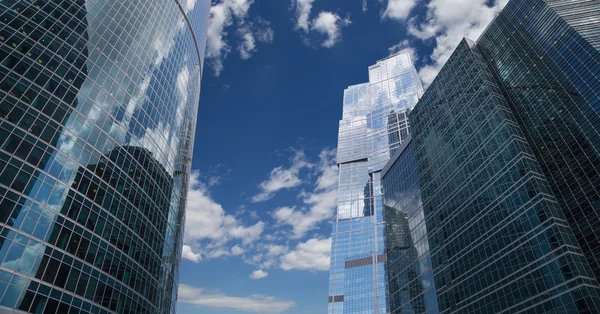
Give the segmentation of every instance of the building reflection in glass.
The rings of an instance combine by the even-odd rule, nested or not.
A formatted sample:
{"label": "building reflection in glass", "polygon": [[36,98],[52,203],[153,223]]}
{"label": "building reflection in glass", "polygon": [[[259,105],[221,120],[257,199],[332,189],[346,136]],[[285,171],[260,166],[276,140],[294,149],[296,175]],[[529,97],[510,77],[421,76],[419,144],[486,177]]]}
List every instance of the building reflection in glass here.
{"label": "building reflection in glass", "polygon": [[384,191],[384,199],[385,241],[387,260],[386,278],[389,292],[390,313],[439,313],[426,223],[422,205],[417,168],[415,162],[412,141],[410,134],[405,141],[398,149],[383,170],[382,182]]}
{"label": "building reflection in glass", "polygon": [[175,311],[183,219],[195,128],[209,1],[196,1],[189,5],[161,1],[43,0],[29,1],[13,0],[0,2],[0,191],[0,311],[18,310],[35,313],[166,313]]}
{"label": "building reflection in glass", "polygon": [[386,253],[384,237],[384,224],[381,179],[381,170],[391,155],[391,151],[398,147],[408,133],[409,126],[406,117],[424,91],[409,55],[402,53],[384,59],[369,67],[369,82],[348,87],[344,92],[343,114],[339,126],[337,161],[339,169],[338,206],[336,221],[333,229],[328,313],[388,313],[388,293],[385,279],[386,269]]}

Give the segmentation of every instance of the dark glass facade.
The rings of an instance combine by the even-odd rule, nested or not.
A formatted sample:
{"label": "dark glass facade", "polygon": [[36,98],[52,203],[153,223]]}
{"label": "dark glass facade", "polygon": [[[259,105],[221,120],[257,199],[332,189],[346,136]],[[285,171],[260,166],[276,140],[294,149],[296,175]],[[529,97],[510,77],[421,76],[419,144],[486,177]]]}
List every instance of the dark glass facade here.
{"label": "dark glass facade", "polygon": [[384,197],[385,243],[387,259],[386,277],[389,295],[390,313],[439,313],[426,223],[423,209],[417,169],[416,167],[412,142],[412,137],[408,137],[393,156],[382,172],[382,181]]}
{"label": "dark glass facade", "polygon": [[[442,313],[600,313],[599,254],[600,222],[600,56],[598,38],[600,4],[596,1],[555,1],[526,0],[509,2],[476,43],[465,39],[459,45],[410,115],[412,140],[409,145],[396,154],[384,169],[383,181],[386,228],[387,267],[391,313],[423,313],[430,310]],[[423,292],[428,286],[414,280],[417,268],[406,265],[429,250],[438,309],[429,308]],[[426,250],[420,251],[416,238],[405,237],[416,227],[409,219],[407,228],[401,223],[404,211],[416,207],[409,205],[415,197],[421,201],[425,223]],[[397,246],[397,253],[389,252]]]}
{"label": "dark glass facade", "polygon": [[159,1],[9,0],[0,3],[0,313],[175,313],[186,194],[196,121],[209,1]]}
{"label": "dark glass facade", "polygon": [[486,62],[474,43],[463,40],[415,108],[410,117],[413,130],[413,142],[434,273],[439,309],[443,313],[519,313],[597,312],[600,307],[600,287],[579,246],[562,209],[552,190],[522,129]]}
{"label": "dark glass facade", "polygon": [[596,1],[528,1],[511,1],[479,41],[477,46],[481,50],[500,84],[518,123],[522,128],[525,137],[566,217],[597,279],[600,280],[600,52],[600,3]]}

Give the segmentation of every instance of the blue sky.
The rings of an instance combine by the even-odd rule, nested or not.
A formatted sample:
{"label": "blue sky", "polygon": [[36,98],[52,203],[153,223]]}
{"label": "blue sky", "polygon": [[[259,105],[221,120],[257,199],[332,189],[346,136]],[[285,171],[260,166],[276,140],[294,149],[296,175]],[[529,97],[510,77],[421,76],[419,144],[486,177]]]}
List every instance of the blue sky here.
{"label": "blue sky", "polygon": [[219,0],[212,3],[193,160],[193,174],[190,186],[178,303],[178,313],[324,313],[327,307],[331,221],[335,218],[337,176],[335,162],[338,122],[341,117],[343,90],[348,86],[368,81],[367,68],[378,60],[400,50],[410,51],[425,86],[430,83],[463,36],[476,39],[493,17],[505,4],[505,0],[436,0],[430,1],[396,0]]}

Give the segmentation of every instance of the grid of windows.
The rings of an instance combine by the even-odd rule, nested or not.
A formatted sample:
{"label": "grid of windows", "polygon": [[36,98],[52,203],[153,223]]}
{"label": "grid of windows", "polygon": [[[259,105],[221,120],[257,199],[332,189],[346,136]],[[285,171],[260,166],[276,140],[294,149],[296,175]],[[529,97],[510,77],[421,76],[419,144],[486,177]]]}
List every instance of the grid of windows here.
{"label": "grid of windows", "polygon": [[600,17],[600,3],[596,1],[551,1],[529,0],[527,1],[511,1],[477,44],[493,68],[519,124],[549,183],[553,194],[557,199],[597,279],[600,280],[600,192],[600,49]]}
{"label": "grid of windows", "polygon": [[[556,313],[561,312],[592,313],[600,310],[600,287],[553,192],[522,127],[487,64],[486,59],[473,42],[463,40],[410,115],[414,149],[433,268],[440,313]],[[525,70],[526,66],[518,64],[519,70]]]}
{"label": "grid of windows", "polygon": [[382,181],[384,192],[384,211],[387,264],[387,281],[389,292],[390,313],[439,313],[428,237],[420,190],[411,137],[409,136],[384,169]]}
{"label": "grid of windows", "polygon": [[142,0],[117,1],[51,0],[7,0],[0,3],[0,308],[37,313],[175,313],[185,199],[194,137],[209,1],[199,1],[183,6],[176,1]]}
{"label": "grid of windows", "polygon": [[[511,0],[476,43],[466,40],[459,45],[418,104],[409,116],[413,140],[384,168],[386,242],[391,313],[423,313],[428,311],[446,313],[600,313],[600,235],[600,168],[600,32],[600,3],[588,0]],[[414,277],[427,272],[430,264],[435,285],[419,283]],[[426,224],[419,228],[419,212],[419,208]],[[422,291],[429,288],[434,293],[428,298]]]}
{"label": "grid of windows", "polygon": [[[417,102],[423,91],[419,78],[408,54],[398,54],[380,61],[369,67],[369,82],[348,87],[344,93],[343,114],[339,126],[337,160],[339,168],[338,201],[337,217],[333,227],[329,293],[329,313],[388,313],[388,295],[385,277],[385,258],[383,206],[380,174],[383,166],[389,159],[391,154],[409,134],[407,115]],[[369,259],[373,262],[365,264]]]}

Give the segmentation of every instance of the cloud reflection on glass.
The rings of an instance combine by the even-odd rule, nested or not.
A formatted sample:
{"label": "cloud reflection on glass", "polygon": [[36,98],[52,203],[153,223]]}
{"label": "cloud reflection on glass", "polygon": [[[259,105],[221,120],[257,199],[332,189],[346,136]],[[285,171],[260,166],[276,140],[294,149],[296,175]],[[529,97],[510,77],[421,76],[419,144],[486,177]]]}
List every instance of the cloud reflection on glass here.
{"label": "cloud reflection on glass", "polygon": [[3,44],[0,49],[0,101],[0,228],[0,290],[5,292],[0,301],[0,307],[39,313],[80,311],[84,313],[157,313],[174,312],[177,287],[186,191],[188,185],[199,95],[209,1],[130,1],[108,2],[103,0],[55,1],[11,1],[0,3],[3,21],[0,31]]}

